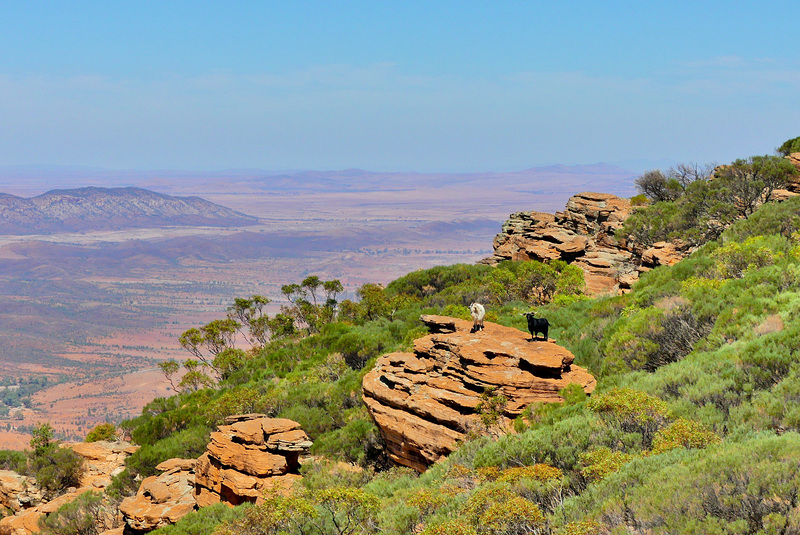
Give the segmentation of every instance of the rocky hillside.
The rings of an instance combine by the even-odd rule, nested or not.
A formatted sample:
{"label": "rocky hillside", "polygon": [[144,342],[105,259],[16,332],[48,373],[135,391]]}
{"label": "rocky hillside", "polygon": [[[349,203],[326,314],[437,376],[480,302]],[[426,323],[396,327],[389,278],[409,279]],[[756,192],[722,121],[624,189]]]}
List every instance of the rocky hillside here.
{"label": "rocky hillside", "polygon": [[161,194],[141,188],[110,188],[87,187],[67,190],[53,190],[33,198],[23,198],[7,194],[0,194],[0,234],[22,234],[70,231],[104,230],[142,227],[185,226],[241,226],[254,224],[258,219],[196,197],[178,197]]}

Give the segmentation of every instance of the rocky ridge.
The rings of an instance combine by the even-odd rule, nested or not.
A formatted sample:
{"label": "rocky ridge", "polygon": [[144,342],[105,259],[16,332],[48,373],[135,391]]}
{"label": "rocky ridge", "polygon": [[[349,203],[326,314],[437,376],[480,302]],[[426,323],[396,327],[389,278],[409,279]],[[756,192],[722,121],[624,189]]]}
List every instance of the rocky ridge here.
{"label": "rocky ridge", "polygon": [[142,227],[146,228],[170,226],[239,226],[255,224],[258,219],[197,197],[181,197],[165,195],[141,188],[113,188],[86,187],[66,190],[54,190],[29,199],[0,193],[0,234],[24,234],[69,231],[104,230]]}
{"label": "rocky ridge", "polygon": [[615,237],[615,231],[621,228],[631,211],[630,201],[610,194],[585,192],[572,196],[568,201],[564,211],[553,214],[533,211],[512,213],[504,224],[501,231],[494,239],[494,255],[482,261],[492,265],[504,260],[535,260],[539,261],[562,260],[575,265],[583,269],[588,293],[594,295],[626,291],[638,278],[640,273],[659,265],[671,265],[679,261],[690,252],[685,244],[660,242],[643,251],[637,251]]}
{"label": "rocky ridge", "polygon": [[[585,370],[573,364],[574,355],[552,341],[532,341],[529,333],[485,321],[485,329],[471,334],[472,322],[443,316],[426,315],[421,318],[432,333],[415,341],[413,353],[394,353],[383,356],[363,379],[363,399],[386,442],[390,458],[396,463],[421,471],[455,450],[457,444],[471,433],[508,432],[512,420],[532,402],[563,402],[558,392],[569,384],[577,384],[590,394],[596,386],[595,378]],[[487,429],[477,408],[486,389],[507,399],[494,429]]]}

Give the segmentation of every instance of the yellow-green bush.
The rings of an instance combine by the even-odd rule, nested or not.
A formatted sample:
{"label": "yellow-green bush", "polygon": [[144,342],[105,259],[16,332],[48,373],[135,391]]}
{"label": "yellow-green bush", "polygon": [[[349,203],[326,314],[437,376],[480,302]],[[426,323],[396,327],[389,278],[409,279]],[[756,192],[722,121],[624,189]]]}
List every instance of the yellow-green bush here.
{"label": "yellow-green bush", "polygon": [[666,427],[658,431],[654,436],[652,452],[656,454],[680,447],[687,448],[705,448],[706,446],[720,442],[720,437],[712,431],[706,429],[703,425],[696,421],[680,418]]}

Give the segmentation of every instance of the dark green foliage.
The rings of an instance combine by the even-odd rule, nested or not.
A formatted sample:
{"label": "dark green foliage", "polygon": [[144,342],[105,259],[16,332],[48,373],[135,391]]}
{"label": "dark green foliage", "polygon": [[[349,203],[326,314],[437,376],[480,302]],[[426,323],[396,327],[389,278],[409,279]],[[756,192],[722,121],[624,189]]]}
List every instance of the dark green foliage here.
{"label": "dark green foliage", "polygon": [[44,423],[33,429],[30,445],[32,449],[28,454],[28,463],[24,472],[35,477],[44,495],[51,499],[61,494],[71,487],[78,487],[83,469],[83,458],[70,449],[60,447],[58,442],[53,439],[54,430],[49,423]]}
{"label": "dark green foliage", "polygon": [[27,458],[25,454],[18,451],[4,450],[0,450],[0,469],[7,470],[11,470],[20,473],[24,472],[26,466]]}
{"label": "dark green foliage", "polygon": [[473,265],[460,264],[451,266],[441,266],[410,273],[390,283],[387,288],[391,292],[421,298],[440,292],[446,288],[470,281],[490,272],[491,268],[484,265]]}
{"label": "dark green foliage", "polygon": [[144,477],[158,474],[154,467],[163,461],[173,458],[198,458],[205,450],[209,439],[210,427],[196,426],[175,432],[166,437],[151,444],[145,444],[125,461],[128,469]]}
{"label": "dark green foliage", "polygon": [[114,504],[109,502],[104,496],[97,492],[89,491],[82,494],[74,500],[62,506],[54,513],[42,516],[39,523],[42,535],[96,535],[113,527],[114,515]]}
{"label": "dark green foliage", "polygon": [[635,184],[639,192],[644,195],[653,202],[672,201],[680,197],[683,192],[680,184],[675,180],[670,178],[659,170],[650,170],[635,180]]}
{"label": "dark green foliage", "polygon": [[784,156],[788,155],[795,152],[800,152],[800,137],[796,137],[788,140],[784,142],[781,146],[776,149],[776,152]]}

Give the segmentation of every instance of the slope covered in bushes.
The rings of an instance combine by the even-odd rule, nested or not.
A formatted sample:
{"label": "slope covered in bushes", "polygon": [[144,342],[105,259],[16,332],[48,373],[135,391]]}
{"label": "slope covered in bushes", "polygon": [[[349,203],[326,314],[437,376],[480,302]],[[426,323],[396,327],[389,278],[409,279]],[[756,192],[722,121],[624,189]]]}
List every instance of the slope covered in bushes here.
{"label": "slope covered in bushes", "polygon": [[[414,272],[384,287],[364,285],[357,301],[318,300],[303,288],[321,288],[322,281],[307,280],[288,289],[296,299],[274,326],[275,337],[256,351],[217,354],[220,373],[216,379],[185,384],[178,395],[150,403],[140,417],[123,424],[142,448],[129,460],[128,469],[117,481],[115,492],[131,492],[135,476],[152,474],[156,464],[170,457],[193,457],[204,449],[209,432],[229,414],[255,412],[297,420],[313,440],[316,462],[305,464],[302,486],[290,497],[268,496],[265,505],[239,507],[230,512],[208,507],[157,533],[277,534],[282,533],[510,533],[575,534],[644,532],[657,533],[800,533],[800,365],[797,358],[800,345],[800,197],[780,203],[768,203],[733,224],[680,263],[645,273],[630,294],[592,299],[581,295],[582,273],[566,263],[502,263],[498,267],[457,265]],[[561,391],[566,403],[531,405],[515,423],[517,433],[500,438],[476,437],[422,475],[387,465],[380,436],[360,400],[361,379],[383,353],[410,348],[411,340],[425,333],[418,316],[426,312],[469,318],[467,304],[477,300],[487,304],[487,320],[525,330],[524,312],[534,308],[551,322],[551,336],[577,356],[575,362],[598,376],[598,388],[590,399],[575,387]],[[295,318],[298,329],[285,329],[289,317]],[[361,468],[343,469],[338,460]]]}
{"label": "slope covered in bushes", "polygon": [[[508,263],[495,270],[481,266],[451,266],[413,273],[389,285],[371,305],[379,317],[358,316],[326,325],[317,336],[271,343],[243,371],[218,390],[187,393],[173,409],[143,417],[133,427],[134,433],[160,418],[165,420],[196,397],[219,412],[252,410],[297,418],[316,440],[315,451],[328,458],[360,462],[365,470],[355,473],[321,462],[307,467],[303,487],[291,498],[270,497],[269,505],[240,508],[236,518],[206,528],[208,533],[335,533],[345,517],[362,533],[596,533],[650,530],[655,533],[792,533],[798,526],[797,496],[800,485],[800,368],[796,354],[800,345],[800,242],[795,225],[800,219],[800,199],[768,204],[677,265],[648,272],[628,295],[589,300],[574,292],[578,276],[566,267]],[[539,313],[551,319],[553,336],[600,378],[598,391],[590,400],[573,388],[564,392],[565,404],[532,406],[517,423],[518,433],[495,440],[482,436],[465,443],[460,450],[422,475],[386,466],[380,460],[380,438],[358,402],[358,380],[378,354],[406,345],[421,332],[416,320],[423,311],[468,317],[465,305],[476,298],[489,304],[490,320],[524,329],[521,312],[537,302]],[[338,355],[359,353],[368,360],[361,371],[337,363]],[[542,298],[542,280],[553,286],[552,295]],[[244,399],[243,392],[251,393],[248,407],[232,406]],[[185,533],[179,524],[163,532]],[[540,273],[551,269],[549,280]]]}

